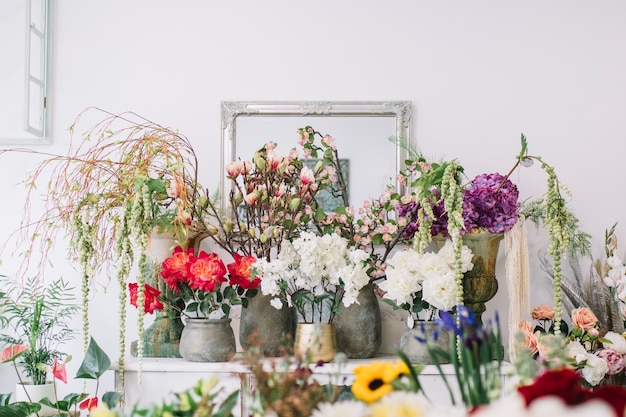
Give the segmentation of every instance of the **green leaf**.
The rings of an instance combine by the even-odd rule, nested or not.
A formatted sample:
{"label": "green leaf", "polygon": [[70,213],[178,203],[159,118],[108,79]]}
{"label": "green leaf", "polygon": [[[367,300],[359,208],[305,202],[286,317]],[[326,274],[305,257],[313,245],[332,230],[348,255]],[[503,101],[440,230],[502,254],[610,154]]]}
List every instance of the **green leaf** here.
{"label": "green leaf", "polygon": [[37,404],[25,403],[14,403],[7,406],[0,406],[0,417],[26,417],[32,414],[35,414],[39,409],[35,410],[29,409],[29,405],[35,405]]}
{"label": "green leaf", "polygon": [[111,410],[117,407],[121,401],[122,397],[122,394],[118,392],[109,391],[109,392],[104,393],[102,397],[102,400],[108,407]]}
{"label": "green leaf", "polygon": [[236,390],[227,397],[223,402],[214,417],[225,417],[232,416],[232,411],[236,404],[238,400],[239,396],[239,390]]}
{"label": "green leaf", "polygon": [[85,357],[78,370],[75,378],[94,379],[98,379],[104,372],[108,370],[111,364],[110,358],[108,356],[98,345],[91,336],[90,342]]}
{"label": "green leaf", "polygon": [[223,304],[222,306],[222,310],[226,316],[228,316],[230,312],[230,305],[226,304]]}

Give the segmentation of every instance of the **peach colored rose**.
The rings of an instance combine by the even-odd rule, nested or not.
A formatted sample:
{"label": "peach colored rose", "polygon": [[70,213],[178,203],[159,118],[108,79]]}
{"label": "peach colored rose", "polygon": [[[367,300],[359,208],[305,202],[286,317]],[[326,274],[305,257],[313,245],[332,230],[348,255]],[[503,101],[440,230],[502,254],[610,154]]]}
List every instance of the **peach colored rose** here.
{"label": "peach colored rose", "polygon": [[554,320],[555,312],[553,307],[546,305],[539,305],[533,309],[531,313],[531,317],[535,320]]}
{"label": "peach colored rose", "polygon": [[572,320],[572,324],[576,327],[586,330],[593,328],[597,323],[598,319],[592,311],[587,308],[578,308],[573,310],[571,314]]}
{"label": "peach colored rose", "polygon": [[531,325],[528,321],[522,321],[519,325],[519,329],[524,337],[524,341],[520,348],[529,349],[533,355],[539,352],[539,342],[540,332],[538,331],[533,333]]}

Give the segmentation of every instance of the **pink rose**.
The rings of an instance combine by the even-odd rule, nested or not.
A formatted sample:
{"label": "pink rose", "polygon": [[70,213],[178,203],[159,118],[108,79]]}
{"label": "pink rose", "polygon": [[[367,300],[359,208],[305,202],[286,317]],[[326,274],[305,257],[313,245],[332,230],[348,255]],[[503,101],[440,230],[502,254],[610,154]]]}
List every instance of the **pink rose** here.
{"label": "pink rose", "polygon": [[587,308],[578,308],[573,310],[571,314],[573,326],[586,330],[593,328],[597,323],[598,319],[592,311]]}
{"label": "pink rose", "polygon": [[603,349],[597,352],[596,351],[596,356],[605,359],[608,365],[609,370],[607,371],[607,375],[614,375],[620,372],[625,369],[625,364],[624,359],[622,355],[616,351],[612,349]]}
{"label": "pink rose", "polygon": [[554,320],[555,312],[553,307],[546,305],[539,305],[533,309],[531,313],[531,317],[535,320]]}

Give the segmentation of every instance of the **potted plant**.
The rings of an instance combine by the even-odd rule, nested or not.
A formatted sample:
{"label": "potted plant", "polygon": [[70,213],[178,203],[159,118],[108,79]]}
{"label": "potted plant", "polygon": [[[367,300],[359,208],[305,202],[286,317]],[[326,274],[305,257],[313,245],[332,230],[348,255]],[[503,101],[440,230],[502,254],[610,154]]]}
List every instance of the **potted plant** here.
{"label": "potted plant", "polygon": [[[64,372],[64,363],[67,359],[67,355],[59,350],[60,345],[73,337],[74,331],[70,326],[70,320],[78,313],[79,307],[75,304],[73,290],[64,280],[58,279],[44,286],[33,278],[28,280],[23,288],[12,285],[6,278],[1,281],[2,286],[8,290],[1,303],[3,315],[6,320],[2,328],[12,331],[0,335],[0,339],[6,346],[3,353],[3,361],[12,360],[17,357],[16,365],[23,371],[18,374],[19,382],[16,388],[17,397],[33,403],[46,396],[52,400],[56,398],[55,382],[47,380],[49,371],[56,376]],[[27,379],[22,378],[22,373]]]}
{"label": "potted plant", "polygon": [[[169,257],[163,261],[160,275],[163,282],[168,289],[168,297],[163,297],[161,292],[148,284],[144,284],[143,310],[148,313],[163,309],[165,303],[184,316],[186,324],[181,336],[180,351],[182,357],[191,361],[229,361],[236,351],[234,335],[230,322],[229,314],[232,306],[241,304],[251,286],[248,282],[250,275],[249,259],[237,257],[235,261],[227,266],[216,253],[208,253],[202,250],[196,255],[193,247],[186,250],[178,245]],[[130,303],[139,308],[138,283],[129,283]],[[258,285],[258,278],[252,286]]]}
{"label": "potted plant", "polygon": [[[26,149],[9,149],[1,152],[30,152],[47,156],[37,167],[27,181],[29,188],[27,207],[40,178],[49,178],[45,204],[45,213],[35,221],[30,218],[31,212],[27,209],[20,229],[30,244],[22,269],[36,266],[39,277],[44,273],[48,254],[58,233],[68,233],[72,257],[79,265],[82,277],[83,339],[86,350],[89,339],[88,309],[90,296],[99,272],[113,266],[121,295],[119,302],[120,338],[119,362],[122,369],[126,352],[125,331],[126,289],[134,263],[138,267],[139,299],[144,299],[143,284],[151,272],[147,254],[151,233],[156,230],[173,233],[180,244],[187,245],[188,239],[209,233],[197,220],[200,215],[200,203],[208,198],[197,180],[197,160],[193,147],[187,138],[174,130],[152,122],[132,112],[115,114],[96,108],[89,108],[80,113],[70,129],[72,139],[66,155],[49,154]],[[137,356],[143,355],[143,314],[138,314],[139,339],[137,345]],[[78,128],[84,129],[83,125],[89,126],[76,141]],[[139,301],[139,309],[143,310],[143,303]],[[31,254],[42,254],[39,259]]]}
{"label": "potted plant", "polygon": [[[301,231],[307,229],[319,207],[316,199],[320,192],[331,185],[331,172],[321,164],[313,168],[305,165],[305,160],[294,148],[287,154],[279,153],[277,144],[269,141],[249,158],[233,161],[227,165],[225,175],[232,184],[231,191],[227,197],[229,209],[226,214],[221,211],[216,201],[208,200],[206,206],[210,221],[218,228],[209,238],[236,259],[245,259],[252,268],[257,259],[270,261],[280,254],[283,243],[298,236]],[[294,331],[293,312],[287,308],[278,310],[270,306],[268,296],[257,293],[253,288],[242,301],[239,340],[244,349],[250,348],[249,339],[258,331],[257,340],[263,353],[269,356],[277,356],[288,346]],[[244,284],[255,282],[254,275],[249,275]]]}
{"label": "potted plant", "polygon": [[[282,250],[275,260],[268,262],[264,260],[258,260],[255,267],[262,276],[261,290],[264,294],[273,296],[271,303],[278,310],[285,304],[295,307],[299,320],[296,331],[295,351],[300,357],[309,353],[313,355],[313,361],[318,360],[330,361],[334,356],[336,343],[332,324],[336,314],[342,304],[346,307],[354,303],[361,288],[369,282],[366,262],[368,255],[365,251],[351,248],[347,240],[336,234],[317,235],[311,232],[302,232],[298,238],[283,243]],[[324,338],[325,345],[321,346],[310,341],[317,337]],[[316,333],[321,328],[321,334]]]}

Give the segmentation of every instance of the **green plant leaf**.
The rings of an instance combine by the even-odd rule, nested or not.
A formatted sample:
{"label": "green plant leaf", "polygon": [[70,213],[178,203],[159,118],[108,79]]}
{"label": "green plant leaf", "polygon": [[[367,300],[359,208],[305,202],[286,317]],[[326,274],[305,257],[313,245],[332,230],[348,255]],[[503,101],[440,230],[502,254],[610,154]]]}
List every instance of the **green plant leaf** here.
{"label": "green plant leaf", "polygon": [[111,410],[117,407],[119,404],[122,398],[122,394],[118,392],[110,391],[105,393],[104,393],[102,397],[102,400],[108,407]]}
{"label": "green plant leaf", "polygon": [[108,356],[99,346],[91,336],[91,338],[87,351],[75,378],[94,379],[98,379],[104,372],[108,370],[111,364],[110,358]]}

